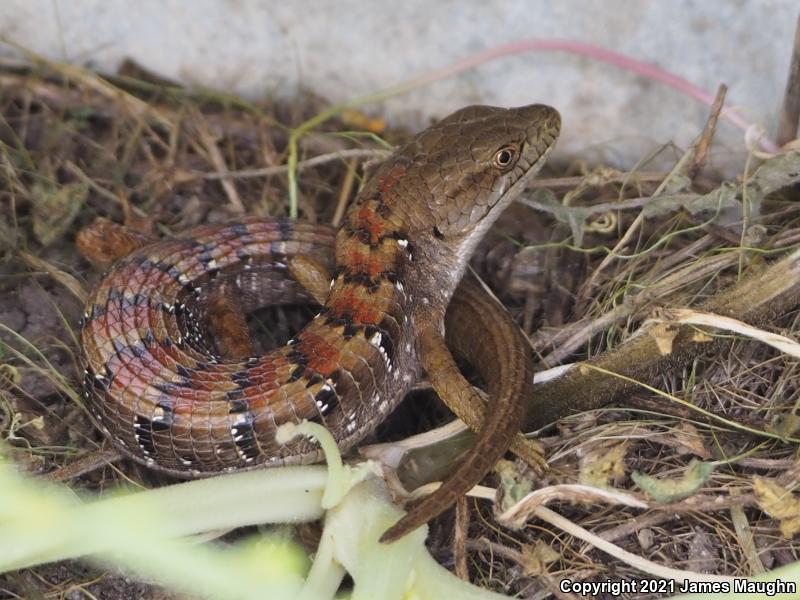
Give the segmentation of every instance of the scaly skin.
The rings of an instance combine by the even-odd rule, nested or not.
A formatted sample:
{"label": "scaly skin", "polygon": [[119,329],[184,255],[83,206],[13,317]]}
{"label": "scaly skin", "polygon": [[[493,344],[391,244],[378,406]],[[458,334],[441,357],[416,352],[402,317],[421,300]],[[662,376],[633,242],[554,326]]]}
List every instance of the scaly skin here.
{"label": "scaly skin", "polygon": [[[335,268],[330,292],[320,314],[285,346],[265,355],[240,360],[219,357],[202,324],[215,290],[233,286],[240,292],[242,310],[304,298],[305,292],[282,275],[288,258],[297,255],[323,256],[329,243],[316,227],[279,220],[246,219],[235,224],[195,228],[177,238],[144,246],[118,262],[92,292],[80,333],[88,402],[105,433],[133,459],[176,475],[195,476],[252,467],[316,462],[322,456],[316,443],[306,440],[280,445],[273,439],[277,425],[308,419],[324,423],[343,450],[354,445],[377,426],[400,401],[422,371],[447,366],[440,353],[445,311],[477,241],[541,166],[559,134],[559,116],[552,108],[537,105],[512,109],[476,106],[464,108],[415,137],[380,166],[355,201],[335,239]],[[385,542],[400,537],[447,507],[447,503],[473,485],[505,450],[522,417],[520,387],[497,388],[498,405],[517,407],[490,412],[472,453],[443,486],[382,537]],[[519,364],[499,378],[500,383],[527,377],[527,366]]]}

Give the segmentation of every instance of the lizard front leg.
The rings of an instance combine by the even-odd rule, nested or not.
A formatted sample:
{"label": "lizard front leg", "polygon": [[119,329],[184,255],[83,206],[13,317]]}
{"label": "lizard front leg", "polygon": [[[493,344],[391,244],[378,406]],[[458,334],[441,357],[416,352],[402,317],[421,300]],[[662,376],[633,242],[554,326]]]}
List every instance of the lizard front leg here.
{"label": "lizard front leg", "polygon": [[[496,302],[471,278],[465,278],[460,284],[446,316],[447,345],[438,332],[427,341],[427,354],[430,366],[425,365],[432,386],[446,406],[473,431],[480,431],[485,418],[485,399],[462,375],[455,362],[449,348],[478,368],[485,378],[486,370],[496,368],[497,356],[503,361],[507,352],[520,352],[527,345],[518,328],[510,319],[504,308]],[[331,275],[324,265],[310,257],[297,256],[291,259],[288,264],[290,275],[320,304],[324,303],[328,293]],[[518,433],[513,439],[509,449],[540,473],[545,467],[541,446]],[[474,342],[476,331],[494,338],[502,338],[488,362],[476,355],[483,350]],[[501,346],[507,339],[509,346]]]}
{"label": "lizard front leg", "polygon": [[[417,505],[396,525],[384,534],[381,541],[391,541],[414,529],[449,507],[459,497],[480,480],[508,447],[540,473],[546,468],[541,446],[518,433],[530,398],[532,367],[526,341],[503,307],[478,285],[474,278],[462,279],[447,314],[448,340],[456,352],[473,364],[490,387],[490,395],[493,400],[491,419],[487,423],[485,402],[481,394],[463,376],[442,336],[439,325],[422,320],[419,327],[421,360],[432,386],[442,400],[468,427],[480,434],[475,446],[456,471],[439,490]],[[325,267],[315,260],[304,257],[297,257],[289,261],[289,273],[318,301],[323,303],[328,292],[329,275]],[[487,337],[488,344],[475,344],[476,331]]]}
{"label": "lizard front leg", "polygon": [[[468,275],[460,283],[445,316],[445,340],[432,334],[427,342],[428,352],[432,366],[428,368],[424,354],[422,359],[432,386],[448,408],[475,432],[480,432],[486,416],[486,399],[462,375],[455,362],[451,351],[472,366],[489,386],[499,391],[490,394],[493,412],[497,409],[496,403],[507,401],[521,403],[524,409],[531,406],[532,388],[532,359],[528,350],[528,341],[502,305],[486,291],[474,277]],[[547,469],[541,444],[523,436],[516,426],[509,450],[525,461],[540,475]],[[506,366],[513,371],[515,363],[524,365],[524,369],[517,372],[516,377],[521,377],[523,372],[527,385],[512,389],[509,381],[490,383],[495,379],[503,377],[498,372]]]}
{"label": "lizard front leg", "polygon": [[[474,432],[480,431],[485,420],[486,404],[484,397],[463,377],[450,352],[449,347],[479,369],[484,377],[486,369],[495,369],[498,356],[503,362],[507,353],[524,351],[526,343],[515,323],[511,321],[505,309],[496,302],[471,278],[465,278],[460,284],[446,316],[447,345],[438,332],[430,336],[423,357],[429,356],[428,364],[424,364],[432,386],[446,406]],[[299,256],[289,261],[289,273],[320,304],[324,303],[329,287],[330,275],[325,266],[312,258]],[[509,449],[540,473],[546,468],[541,445],[516,432]],[[500,346],[487,363],[476,354],[480,349],[474,342],[475,329],[489,336],[502,339],[496,346]],[[465,332],[466,327],[469,323],[486,326],[484,331],[481,326]],[[528,402],[526,397],[519,401]]]}
{"label": "lizard front leg", "polygon": [[[539,445],[524,438],[517,433],[527,412],[532,390],[532,360],[518,328],[504,310],[499,310],[494,300],[473,281],[465,279],[454,296],[456,323],[473,323],[472,336],[464,336],[462,347],[467,355],[488,358],[481,362],[476,361],[475,366],[486,382],[493,402],[491,411],[487,416],[481,396],[462,375],[444,341],[441,323],[426,320],[423,314],[417,315],[420,359],[432,386],[443,401],[469,426],[479,432],[475,445],[454,471],[435,492],[417,504],[380,538],[384,543],[399,538],[441,513],[482,479],[513,442],[515,450],[541,472],[544,467],[543,451]],[[475,331],[485,334],[480,343],[475,343]],[[497,361],[498,355],[505,359]]]}

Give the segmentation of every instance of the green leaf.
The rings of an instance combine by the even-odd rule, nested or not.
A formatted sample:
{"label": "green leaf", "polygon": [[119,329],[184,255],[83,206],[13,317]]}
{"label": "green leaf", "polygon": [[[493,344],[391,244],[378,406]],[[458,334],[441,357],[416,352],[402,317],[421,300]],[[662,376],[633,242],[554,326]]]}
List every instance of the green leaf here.
{"label": "green leaf", "polygon": [[713,463],[692,460],[681,478],[677,479],[657,479],[635,471],[631,477],[638,486],[657,502],[666,503],[678,501],[695,493],[708,479],[715,467]]}

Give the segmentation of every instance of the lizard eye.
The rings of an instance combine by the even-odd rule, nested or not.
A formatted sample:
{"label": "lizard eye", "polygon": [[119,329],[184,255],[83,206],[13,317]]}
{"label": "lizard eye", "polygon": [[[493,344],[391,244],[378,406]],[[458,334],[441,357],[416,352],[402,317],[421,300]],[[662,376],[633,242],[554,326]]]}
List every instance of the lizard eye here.
{"label": "lizard eye", "polygon": [[493,163],[496,168],[503,170],[507,169],[513,165],[516,154],[515,148],[510,147],[503,147],[494,154]]}

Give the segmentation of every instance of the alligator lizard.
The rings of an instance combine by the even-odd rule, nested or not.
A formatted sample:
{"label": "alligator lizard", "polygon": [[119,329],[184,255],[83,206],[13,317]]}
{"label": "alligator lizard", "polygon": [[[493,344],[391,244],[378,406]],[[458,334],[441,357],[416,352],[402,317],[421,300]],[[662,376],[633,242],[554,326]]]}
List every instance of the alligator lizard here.
{"label": "alligator lizard", "polygon": [[[142,246],[115,263],[91,293],[81,325],[81,353],[88,404],[104,433],[129,456],[153,468],[186,477],[247,468],[316,462],[322,457],[319,447],[310,439],[280,445],[273,439],[277,425],[311,418],[326,425],[342,449],[350,448],[376,427],[402,398],[424,369],[442,399],[471,391],[458,373],[443,340],[444,314],[478,240],[539,169],[558,137],[560,121],[557,111],[542,104],[509,109],[481,106],[465,107],[417,135],[382,164],[362,189],[335,236],[315,226],[281,220],[252,218],[229,224],[198,227],[174,238]],[[292,256],[314,256],[323,264],[330,245],[335,243],[335,265],[326,299],[318,315],[283,347],[266,354],[240,359],[221,356],[203,323],[211,311],[208,300],[224,288],[235,293],[242,311],[307,298],[309,293],[285,275]],[[491,396],[499,398],[481,429],[476,446],[439,489],[416,506],[381,538],[385,541],[395,540],[440,512],[478,481],[506,449],[524,414],[525,394],[531,390],[525,358],[487,377]]]}

